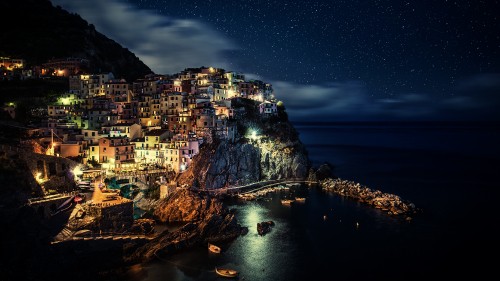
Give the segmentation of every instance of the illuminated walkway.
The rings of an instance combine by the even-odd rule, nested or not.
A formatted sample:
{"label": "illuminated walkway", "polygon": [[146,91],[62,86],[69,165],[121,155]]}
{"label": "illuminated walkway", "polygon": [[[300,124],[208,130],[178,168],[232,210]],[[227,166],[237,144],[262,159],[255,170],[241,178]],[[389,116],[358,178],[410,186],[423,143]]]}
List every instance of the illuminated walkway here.
{"label": "illuminated walkway", "polygon": [[246,194],[251,193],[267,188],[278,185],[286,184],[301,183],[315,184],[319,182],[314,181],[310,181],[298,179],[284,179],[282,180],[272,180],[262,181],[244,185],[227,187],[218,189],[208,190],[208,192],[219,193],[224,193],[236,191],[249,188],[256,187],[255,189],[248,190],[239,194]]}

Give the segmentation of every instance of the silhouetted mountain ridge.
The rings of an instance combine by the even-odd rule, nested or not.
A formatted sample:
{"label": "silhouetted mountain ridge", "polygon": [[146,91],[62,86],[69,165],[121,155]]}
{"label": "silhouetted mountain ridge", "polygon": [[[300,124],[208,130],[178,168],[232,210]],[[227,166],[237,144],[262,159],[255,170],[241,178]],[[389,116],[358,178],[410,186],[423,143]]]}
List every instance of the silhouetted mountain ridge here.
{"label": "silhouetted mountain ridge", "polygon": [[76,14],[72,14],[58,6],[54,7],[49,0],[2,0],[0,4],[0,9],[3,13],[2,28],[0,28],[0,56],[6,56],[26,59],[28,65],[38,65],[55,58],[77,57],[89,60],[91,72],[113,72],[117,78],[123,77],[130,81],[134,80],[152,72],[150,68],[131,52],[114,41],[95,30],[95,27]]}

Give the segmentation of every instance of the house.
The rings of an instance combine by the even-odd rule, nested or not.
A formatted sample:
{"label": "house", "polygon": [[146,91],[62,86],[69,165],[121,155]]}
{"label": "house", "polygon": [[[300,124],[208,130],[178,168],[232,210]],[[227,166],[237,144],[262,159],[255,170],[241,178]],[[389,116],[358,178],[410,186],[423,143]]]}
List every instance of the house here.
{"label": "house", "polygon": [[86,155],[86,149],[87,149],[85,141],[66,141],[61,143],[58,147],[59,156],[62,157],[85,157]]}
{"label": "house", "polygon": [[141,137],[142,137],[142,130],[141,125],[133,123],[119,123],[112,125],[104,126],[101,128],[103,133],[107,134],[111,137],[125,136],[126,137],[130,139],[135,139]]}
{"label": "house", "polygon": [[123,79],[118,80],[112,79],[105,82],[101,85],[100,90],[100,95],[104,95],[109,98],[110,98],[114,101],[116,96],[124,96],[126,97],[129,91],[129,84]]}
{"label": "house", "polygon": [[264,103],[259,104],[259,111],[262,116],[272,116],[277,115],[277,104],[274,102],[268,101],[262,102]]}
{"label": "house", "polygon": [[173,137],[172,141],[160,145],[161,154],[164,155],[164,159],[163,166],[164,166],[176,172],[176,173],[180,173],[186,170],[190,166],[193,156],[199,154],[199,143],[197,138],[192,135],[182,135],[178,135]]}
{"label": "house", "polygon": [[127,137],[104,137],[99,140],[99,158],[98,162],[101,163],[104,169],[118,171],[123,170],[127,170],[135,167],[135,157],[134,146]]}
{"label": "house", "polygon": [[95,130],[87,129],[82,129],[81,132],[82,130],[83,139],[90,145],[98,145],[99,139],[105,136],[101,135],[100,135],[98,130],[94,129]]}
{"label": "house", "polygon": [[160,152],[160,148],[162,145],[171,134],[168,130],[162,129],[155,129],[146,133],[144,138],[133,139],[132,143],[134,144],[135,148],[136,157],[137,161],[141,162],[145,164],[157,164],[162,165],[163,160],[163,156]]}

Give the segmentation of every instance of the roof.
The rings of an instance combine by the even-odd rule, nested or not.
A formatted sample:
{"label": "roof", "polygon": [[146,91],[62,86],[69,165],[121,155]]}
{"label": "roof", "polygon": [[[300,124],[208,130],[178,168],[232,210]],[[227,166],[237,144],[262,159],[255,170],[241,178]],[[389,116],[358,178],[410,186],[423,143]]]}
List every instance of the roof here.
{"label": "roof", "polygon": [[155,129],[150,131],[145,134],[147,136],[160,136],[168,132],[168,130],[164,129]]}
{"label": "roof", "polygon": [[125,136],[114,136],[112,137],[104,137],[102,138],[111,139],[125,139],[129,137]]}
{"label": "roof", "polygon": [[136,125],[136,123],[132,123],[131,122],[127,123],[119,123],[109,126],[112,127],[122,127]]}

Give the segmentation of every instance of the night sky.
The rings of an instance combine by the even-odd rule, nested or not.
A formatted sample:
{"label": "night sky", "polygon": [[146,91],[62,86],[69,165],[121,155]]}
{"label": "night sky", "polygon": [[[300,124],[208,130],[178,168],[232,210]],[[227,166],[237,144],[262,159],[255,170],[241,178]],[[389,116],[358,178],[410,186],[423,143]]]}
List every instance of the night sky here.
{"label": "night sky", "polygon": [[273,84],[277,98],[284,100],[292,119],[337,121],[350,120],[481,120],[500,119],[496,109],[500,102],[500,40],[499,1],[388,1],[250,1],[195,1],[135,0],[90,1],[53,0],[54,4],[79,14],[101,32],[131,50],[157,73],[175,73],[187,67],[213,66],[241,72]]}

